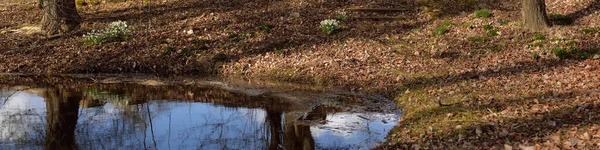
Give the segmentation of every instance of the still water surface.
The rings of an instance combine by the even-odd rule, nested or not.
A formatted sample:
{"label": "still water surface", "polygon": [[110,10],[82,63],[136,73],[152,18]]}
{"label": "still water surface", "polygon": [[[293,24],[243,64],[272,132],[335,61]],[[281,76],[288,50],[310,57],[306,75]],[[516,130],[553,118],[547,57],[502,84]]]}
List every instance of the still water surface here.
{"label": "still water surface", "polygon": [[170,87],[113,85],[78,88],[45,87],[41,88],[4,88],[0,92],[0,149],[129,149],[133,150],[150,149],[166,150],[175,149],[366,149],[371,148],[384,141],[385,136],[397,122],[398,114],[362,111],[350,111],[353,104],[340,104],[345,102],[342,98],[308,102],[271,96],[251,96],[215,88],[197,87]]}

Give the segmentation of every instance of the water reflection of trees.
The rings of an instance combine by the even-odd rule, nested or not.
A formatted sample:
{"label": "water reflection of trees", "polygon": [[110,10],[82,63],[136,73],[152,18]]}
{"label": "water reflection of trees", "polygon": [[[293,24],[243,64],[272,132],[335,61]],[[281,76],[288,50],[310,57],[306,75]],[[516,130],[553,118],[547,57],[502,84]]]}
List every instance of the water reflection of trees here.
{"label": "water reflection of trees", "polygon": [[[102,85],[80,89],[66,88],[41,88],[26,91],[39,95],[44,98],[43,102],[46,106],[45,111],[36,113],[38,122],[31,119],[12,119],[10,124],[0,122],[0,126],[8,126],[30,128],[34,129],[19,129],[13,131],[24,131],[29,133],[36,133],[37,137],[23,137],[21,144],[56,149],[209,149],[314,149],[317,145],[311,131],[311,126],[295,121],[301,113],[308,111],[310,106],[301,104],[297,102],[270,97],[253,97],[210,88],[200,87],[191,88],[181,87],[167,87],[159,86],[155,87],[114,85]],[[325,107],[317,107],[303,118],[310,120],[325,120],[328,113],[340,111]],[[7,115],[25,118],[31,118],[35,116],[26,114],[27,110],[19,110],[18,113]]]}
{"label": "water reflection of trees", "polygon": [[[159,100],[155,101],[136,100],[133,98],[146,98],[147,94],[156,99],[168,97],[164,95],[152,95],[145,91],[135,91],[123,92],[118,93],[130,93],[128,96],[116,96],[109,92],[97,92],[96,95],[91,95],[91,97],[102,98],[107,98],[108,104],[116,105],[120,111],[114,115],[120,118],[112,118],[110,122],[120,122],[123,124],[134,124],[141,131],[149,130],[151,132],[142,132],[144,140],[140,141],[135,141],[124,139],[101,138],[96,140],[105,140],[103,141],[93,141],[89,143],[107,143],[106,140],[123,141],[127,141],[140,144],[142,143],[146,146],[155,147],[156,140],[167,140],[168,147],[177,146],[190,148],[181,141],[170,142],[171,134],[163,135],[154,135],[152,127],[153,120],[157,116],[168,116],[168,131],[170,134],[172,113],[169,107],[173,107],[190,106],[190,111],[192,111],[193,101],[224,101],[223,97],[226,97],[235,102],[236,98],[234,96],[224,92],[206,91],[197,95],[204,96],[204,99],[193,98],[183,101],[163,101]],[[206,114],[198,116],[189,116],[195,119],[202,119],[204,123],[198,124],[194,126],[186,128],[182,135],[175,135],[187,140],[194,140],[194,142],[199,148],[208,147],[219,147],[223,148],[232,147],[243,148],[249,145],[258,145],[249,143],[267,139],[264,132],[265,127],[259,124],[243,123],[239,123],[240,120],[251,120],[257,115],[249,115],[245,116],[237,115],[227,115],[222,113],[239,110],[237,108],[225,107],[221,107],[220,111],[214,111],[210,114]],[[122,128],[119,126],[112,126],[112,131],[120,131],[129,130],[125,132],[114,133],[120,137],[126,137],[137,136],[139,140],[139,132],[132,132],[132,128]],[[88,137],[114,137],[110,135],[89,135]],[[237,134],[234,136],[223,136],[223,132],[230,132]],[[184,95],[188,98],[196,94],[188,92]],[[208,130],[212,132],[200,134],[199,130]],[[237,100],[247,100],[247,97],[238,97]],[[137,101],[136,103],[126,102],[123,101]],[[117,145],[128,145],[127,143],[121,143]],[[85,132],[89,134],[98,132]],[[158,141],[160,144],[165,142]],[[237,121],[237,124],[231,125]],[[252,111],[256,109],[248,109]],[[137,145],[129,143],[129,145]],[[84,141],[90,141],[89,139]],[[143,94],[138,93],[143,92]]]}
{"label": "water reflection of trees", "polygon": [[[2,91],[0,94],[0,127],[1,131],[0,134],[0,146],[5,147],[10,146],[14,149],[34,149],[37,147],[42,148],[38,145],[44,145],[45,121],[45,114],[41,114],[44,113],[36,110],[35,106],[29,106],[23,107],[21,103],[16,103],[19,101],[9,102],[8,98],[19,98],[31,95],[21,91]],[[21,105],[21,107],[13,107],[16,105]]]}
{"label": "water reflection of trees", "polygon": [[[282,148],[295,149],[313,149],[314,145],[314,141],[311,135],[310,126],[303,124],[295,124],[294,121],[297,116],[287,115],[283,112],[298,109],[306,109],[304,108],[296,108],[292,102],[266,97],[251,97],[224,91],[207,89],[201,90],[165,90],[161,88],[155,88],[140,90],[133,88],[128,91],[108,90],[103,90],[106,92],[87,92],[91,97],[102,98],[107,98],[108,103],[121,106],[121,109],[133,111],[124,111],[118,116],[125,117],[121,120],[140,120],[140,122],[146,122],[153,118],[148,118],[144,111],[135,107],[152,108],[151,112],[157,114],[163,114],[166,112],[169,117],[169,123],[168,128],[171,129],[171,111],[167,111],[161,112],[158,108],[165,104],[160,101],[145,102],[135,99],[171,99],[169,106],[172,106],[173,99],[186,99],[184,100],[178,100],[183,103],[192,102],[211,102],[222,107],[221,111],[216,111],[209,114],[193,117],[202,118],[204,123],[186,129],[186,134],[180,135],[183,139],[194,140],[197,145],[196,149],[208,149],[212,148],[227,149],[243,149],[247,148],[256,149],[278,149]],[[248,109],[250,115],[243,116],[227,114],[226,112],[239,111],[238,107],[259,108],[263,109]],[[263,123],[259,124],[247,123],[239,123],[240,121],[249,120],[259,120],[256,110],[263,114],[264,118]],[[165,139],[170,140],[170,135],[154,135],[156,139]],[[185,145],[182,140],[180,143],[176,143],[166,142],[170,145]],[[210,132],[201,135],[197,134],[201,130],[209,130]],[[127,93],[127,96],[109,95],[116,93]],[[312,115],[320,118],[325,118],[325,113],[318,115]],[[136,104],[143,103],[134,106],[124,107],[128,104]],[[235,135],[226,135],[226,132],[235,133]],[[128,133],[118,133],[122,137]],[[117,141],[124,141],[120,139],[114,139]],[[135,102],[125,102],[123,101],[137,101]],[[301,107],[309,107],[305,105]]]}
{"label": "water reflection of trees", "polygon": [[[192,146],[199,149],[209,149],[213,148],[236,149],[250,148],[257,149],[276,149],[283,146],[288,147],[285,139],[302,139],[295,136],[310,136],[309,126],[304,126],[288,131],[283,128],[293,128],[283,124],[284,109],[290,109],[286,102],[266,98],[260,99],[233,94],[226,92],[210,90],[194,93],[189,91],[183,95],[187,100],[164,101],[160,100],[150,101],[148,97],[167,99],[171,93],[179,96],[183,94],[170,92],[165,95],[151,95],[156,91],[143,91],[116,89],[105,90],[101,89],[76,90],[65,88],[39,88],[31,92],[43,97],[46,110],[40,117],[38,122],[33,122],[29,119],[14,119],[9,124],[21,124],[14,127],[32,128],[34,124],[38,126],[36,131],[39,135],[35,138],[27,137],[22,138],[21,144],[37,143],[47,149],[90,149],[139,148],[140,145],[144,145],[144,149],[158,147],[156,143],[168,143],[167,147],[188,148]],[[224,102],[211,107],[219,108],[207,114],[196,116],[188,116],[192,119],[200,119],[203,123],[181,129],[185,131],[178,135],[171,135],[172,121],[172,108],[189,106],[189,112],[193,111],[192,104],[197,101],[204,102]],[[160,116],[168,118],[167,134],[154,134],[153,120]],[[243,106],[249,103],[254,107],[264,107],[268,109],[243,109],[242,115],[232,115],[231,112],[241,112],[237,106]],[[196,145],[187,145],[182,141],[170,141],[172,136],[177,136],[181,139],[192,141]],[[6,115],[20,118],[24,118],[26,110],[19,110],[20,114],[14,114]],[[302,147],[303,143],[298,144],[291,143],[296,147]],[[38,140],[35,143],[31,139]]]}

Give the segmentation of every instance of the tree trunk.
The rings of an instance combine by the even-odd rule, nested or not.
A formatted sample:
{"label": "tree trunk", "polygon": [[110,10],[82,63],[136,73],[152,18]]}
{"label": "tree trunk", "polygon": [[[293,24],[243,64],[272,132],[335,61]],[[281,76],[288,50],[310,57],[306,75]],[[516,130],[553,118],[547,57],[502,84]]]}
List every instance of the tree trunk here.
{"label": "tree trunk", "polygon": [[530,30],[537,31],[545,29],[550,26],[550,22],[547,15],[546,10],[546,8],[544,0],[523,0],[523,4],[522,13],[524,25],[525,28]]}
{"label": "tree trunk", "polygon": [[41,24],[42,26],[42,30],[45,34],[49,35],[53,35],[68,32],[78,27],[81,21],[81,18],[77,12],[76,7],[75,0],[44,0],[44,13]]}

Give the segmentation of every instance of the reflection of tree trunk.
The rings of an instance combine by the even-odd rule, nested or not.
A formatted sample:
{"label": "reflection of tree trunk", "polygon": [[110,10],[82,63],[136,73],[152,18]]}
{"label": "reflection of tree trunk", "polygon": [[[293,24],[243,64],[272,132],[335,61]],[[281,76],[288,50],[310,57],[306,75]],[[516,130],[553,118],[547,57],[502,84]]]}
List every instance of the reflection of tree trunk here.
{"label": "reflection of tree trunk", "polygon": [[77,122],[78,112],[79,106],[79,102],[82,98],[81,93],[71,91],[67,91],[55,89],[50,89],[44,94],[45,98],[47,113],[47,120],[45,144],[45,149],[54,149],[67,150],[78,149],[75,141],[75,130]]}
{"label": "reflection of tree trunk", "polygon": [[[267,110],[267,115],[266,120],[270,126],[271,139],[269,149],[274,150],[278,149],[279,145],[283,146],[286,149],[295,149],[310,150],[314,149],[314,140],[311,134],[310,126],[297,124],[293,121],[285,121],[283,129],[282,126],[283,120],[282,118],[283,112],[278,112]],[[296,117],[289,117],[292,118]]]}
{"label": "reflection of tree trunk", "polygon": [[266,121],[269,123],[270,127],[270,135],[271,133],[269,148],[271,150],[277,150],[279,146],[281,143],[282,138],[281,136],[282,124],[281,126],[282,120],[281,115],[282,117],[282,112],[278,112],[267,110],[267,112]]}
{"label": "reflection of tree trunk", "polygon": [[87,108],[100,107],[104,105],[103,101],[98,100],[100,99],[95,99],[91,97],[86,97],[84,100],[80,101],[80,104],[81,108]]}
{"label": "reflection of tree trunk", "polygon": [[295,124],[293,120],[291,123],[285,125],[285,133],[284,131],[285,137],[285,147],[289,149],[295,149],[310,150],[314,149],[315,145],[310,129],[310,126],[307,125]]}

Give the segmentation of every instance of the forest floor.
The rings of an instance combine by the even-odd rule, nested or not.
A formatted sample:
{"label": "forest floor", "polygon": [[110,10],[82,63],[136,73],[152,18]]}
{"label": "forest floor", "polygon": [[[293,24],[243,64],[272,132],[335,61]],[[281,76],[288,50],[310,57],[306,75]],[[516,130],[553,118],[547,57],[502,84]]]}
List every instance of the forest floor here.
{"label": "forest floor", "polygon": [[[531,32],[523,29],[520,19],[520,0],[419,0],[327,1],[323,0],[291,1],[241,0],[232,1],[192,0],[164,0],[145,6],[138,1],[111,3],[79,7],[79,11],[84,20],[79,29],[72,34],[51,38],[23,30],[33,28],[41,19],[42,12],[34,2],[0,3],[0,72],[44,74],[71,73],[140,73],[160,75],[217,75],[223,77],[274,80],[329,86],[337,86],[358,91],[379,93],[395,99],[404,113],[399,125],[392,131],[382,149],[396,148],[529,149],[592,149],[600,147],[600,23],[600,0],[546,0],[548,11],[555,25],[544,32]],[[85,33],[104,28],[112,21],[127,21],[134,33],[127,41],[93,45],[83,44],[82,37]],[[321,32],[318,25],[322,20],[339,18],[344,14],[349,18],[341,20],[341,29],[331,34]],[[479,17],[473,13],[482,8],[488,9],[492,15]]]}

